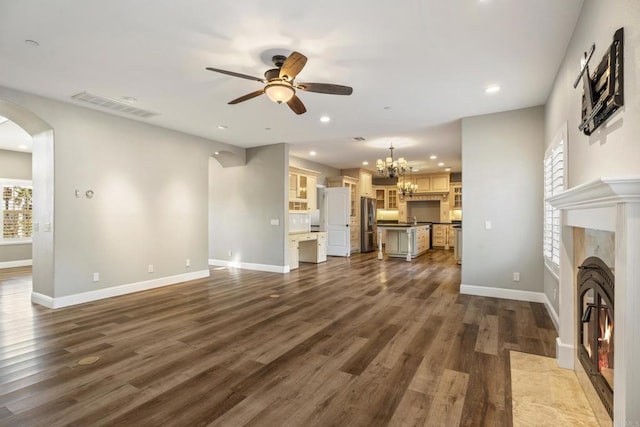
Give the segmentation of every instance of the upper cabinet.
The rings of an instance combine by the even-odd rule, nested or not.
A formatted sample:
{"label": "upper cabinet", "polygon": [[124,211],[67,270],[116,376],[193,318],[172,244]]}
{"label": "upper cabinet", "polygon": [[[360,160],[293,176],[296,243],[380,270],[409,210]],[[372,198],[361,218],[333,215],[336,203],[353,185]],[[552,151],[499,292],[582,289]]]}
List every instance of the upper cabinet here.
{"label": "upper cabinet", "polygon": [[397,210],[398,208],[398,188],[395,186],[376,186],[374,188],[376,203],[376,209]]}
{"label": "upper cabinet", "polygon": [[317,177],[319,173],[314,171],[300,168],[289,167],[289,198],[288,203],[290,211],[298,212],[303,211],[309,211],[317,209]]}
{"label": "upper cabinet", "polygon": [[451,190],[450,194],[451,198],[450,201],[450,205],[451,209],[462,209],[462,183],[451,183]]}
{"label": "upper cabinet", "polygon": [[345,169],[341,171],[342,175],[354,178],[358,180],[358,192],[359,196],[368,197],[374,197],[374,192],[372,182],[372,174],[370,171],[363,169],[357,168],[355,169]]}
{"label": "upper cabinet", "polygon": [[450,175],[446,173],[441,174],[434,174],[420,175],[414,176],[415,183],[418,184],[417,193],[422,193],[437,192],[441,193],[445,192],[449,192],[450,183],[449,181]]}

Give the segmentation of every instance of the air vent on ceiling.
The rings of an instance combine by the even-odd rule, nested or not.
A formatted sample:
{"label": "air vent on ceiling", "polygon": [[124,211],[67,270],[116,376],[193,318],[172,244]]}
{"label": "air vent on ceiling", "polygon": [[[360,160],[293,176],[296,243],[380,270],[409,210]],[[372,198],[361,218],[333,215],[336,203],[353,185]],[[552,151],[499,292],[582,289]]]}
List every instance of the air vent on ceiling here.
{"label": "air vent on ceiling", "polygon": [[107,109],[126,114],[128,114],[143,118],[150,118],[159,114],[134,107],[124,102],[119,101],[85,92],[82,92],[70,97],[76,100],[90,103]]}
{"label": "air vent on ceiling", "polygon": [[359,141],[357,142],[365,141],[366,139],[366,138],[359,136],[357,137],[352,137],[353,141]]}

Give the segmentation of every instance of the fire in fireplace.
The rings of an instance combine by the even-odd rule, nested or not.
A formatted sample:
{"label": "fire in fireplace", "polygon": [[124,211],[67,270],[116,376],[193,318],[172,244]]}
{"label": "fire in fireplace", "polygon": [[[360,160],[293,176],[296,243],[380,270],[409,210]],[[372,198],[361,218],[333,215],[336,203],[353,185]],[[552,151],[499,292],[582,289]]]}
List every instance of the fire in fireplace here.
{"label": "fire in fireplace", "polygon": [[578,305],[579,309],[578,334],[579,338],[578,357],[602,401],[610,416],[613,417],[613,408],[614,336],[614,275],[611,269],[598,257],[589,257],[580,265],[577,278],[578,290]]}

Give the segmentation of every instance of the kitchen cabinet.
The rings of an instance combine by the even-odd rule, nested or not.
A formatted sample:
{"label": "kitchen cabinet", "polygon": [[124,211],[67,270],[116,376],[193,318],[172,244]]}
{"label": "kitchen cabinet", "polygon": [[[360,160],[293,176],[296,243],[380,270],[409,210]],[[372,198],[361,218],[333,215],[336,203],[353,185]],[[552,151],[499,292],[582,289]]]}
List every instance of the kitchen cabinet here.
{"label": "kitchen cabinet", "polygon": [[433,247],[442,247],[448,250],[449,249],[455,246],[455,237],[453,228],[453,224],[433,224]]}
{"label": "kitchen cabinet", "polygon": [[451,183],[450,200],[450,205],[451,209],[458,210],[462,209],[462,183]]}
{"label": "kitchen cabinet", "polygon": [[442,174],[437,174],[415,175],[414,176],[415,183],[418,184],[417,193],[430,193],[428,192],[449,193],[450,182],[449,184],[450,175],[444,173]]}
{"label": "kitchen cabinet", "polygon": [[377,186],[374,191],[375,193],[376,205],[376,209],[397,210],[399,202],[398,197],[398,190],[397,186]]}
{"label": "kitchen cabinet", "polygon": [[[429,239],[430,225],[420,225],[418,226],[397,227],[391,226],[381,227],[382,232],[385,236],[385,253],[390,257],[400,257],[410,259],[406,256],[409,254],[410,258],[414,258],[426,252],[429,248]],[[411,246],[408,241],[409,235],[411,238]]]}
{"label": "kitchen cabinet", "polygon": [[299,262],[319,263],[327,261],[327,251],[326,246],[327,232],[311,232],[309,233],[289,234],[289,264],[290,270],[299,268]]}
{"label": "kitchen cabinet", "polygon": [[356,168],[354,169],[349,169],[341,170],[342,175],[354,178],[358,180],[358,191],[359,197],[374,197],[374,192],[372,182],[372,173],[365,169]]}
{"label": "kitchen cabinet", "polygon": [[318,172],[294,167],[289,167],[289,197],[288,202],[290,211],[298,212],[303,211],[309,211],[317,209],[317,180]]}

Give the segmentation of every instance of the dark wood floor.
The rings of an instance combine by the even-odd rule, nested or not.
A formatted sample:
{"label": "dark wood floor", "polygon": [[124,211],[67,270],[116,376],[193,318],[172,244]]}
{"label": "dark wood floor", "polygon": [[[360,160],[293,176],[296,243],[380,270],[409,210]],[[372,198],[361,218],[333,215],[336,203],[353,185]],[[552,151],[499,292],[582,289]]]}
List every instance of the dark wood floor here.
{"label": "dark wood floor", "polygon": [[30,269],[0,270],[0,426],[199,425],[237,426],[242,425],[279,426],[474,425],[511,426],[509,348],[553,357],[556,333],[543,305],[539,304],[459,295],[460,271],[450,252],[432,251],[410,263],[396,259],[377,261],[375,253],[343,258],[331,258],[324,265],[302,264],[299,270],[286,274],[212,268],[210,278],[54,311],[29,303]]}

